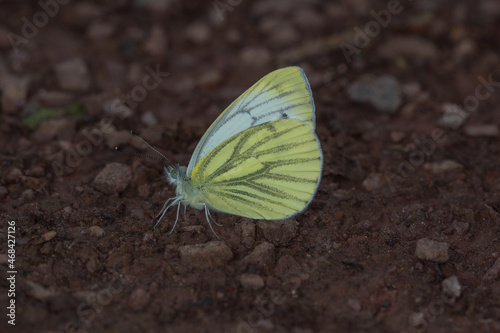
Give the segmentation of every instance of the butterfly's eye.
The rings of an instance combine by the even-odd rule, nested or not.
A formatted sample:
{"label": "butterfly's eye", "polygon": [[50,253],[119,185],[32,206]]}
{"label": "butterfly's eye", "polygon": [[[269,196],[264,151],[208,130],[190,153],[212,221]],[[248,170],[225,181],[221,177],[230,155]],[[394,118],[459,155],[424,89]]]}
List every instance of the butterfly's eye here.
{"label": "butterfly's eye", "polygon": [[170,175],[174,178],[176,178],[179,173],[179,169],[178,168],[173,166],[169,166],[169,171]]}
{"label": "butterfly's eye", "polygon": [[287,113],[283,113],[282,116],[283,119],[289,118],[288,117]]}

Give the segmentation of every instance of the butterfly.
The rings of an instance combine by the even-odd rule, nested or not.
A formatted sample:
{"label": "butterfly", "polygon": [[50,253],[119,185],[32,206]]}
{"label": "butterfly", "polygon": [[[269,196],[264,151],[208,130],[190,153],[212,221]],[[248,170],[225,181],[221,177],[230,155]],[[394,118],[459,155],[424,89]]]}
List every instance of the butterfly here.
{"label": "butterfly", "polygon": [[164,168],[166,178],[169,183],[176,186],[176,195],[166,201],[157,217],[158,221],[155,226],[162,220],[169,208],[177,206],[177,217],[170,233],[172,233],[177,223],[181,204],[205,211],[205,217],[213,233],[217,236],[210,221],[214,221],[211,215],[211,211],[227,213],[253,219],[274,220],[286,219],[305,210],[312,200],[320,183],[323,163],[323,156],[319,140],[315,132],[315,107],[310,86],[303,70],[298,67],[286,67],[267,74],[235,100],[215,121],[205,133],[196,147],[188,166],[171,165]]}

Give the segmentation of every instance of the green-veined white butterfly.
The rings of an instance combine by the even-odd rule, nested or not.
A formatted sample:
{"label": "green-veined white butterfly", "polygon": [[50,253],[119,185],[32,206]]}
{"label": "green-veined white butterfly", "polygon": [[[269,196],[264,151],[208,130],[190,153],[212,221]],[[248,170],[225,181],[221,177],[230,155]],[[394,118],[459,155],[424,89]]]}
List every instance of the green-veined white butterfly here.
{"label": "green-veined white butterfly", "polygon": [[254,219],[277,220],[288,218],[305,210],[314,196],[320,182],[323,162],[323,156],[318,138],[315,133],[315,107],[309,83],[302,69],[298,67],[288,67],[271,72],[262,78],[232,103],[215,121],[203,136],[195,149],[188,166],[171,165],[163,168],[169,183],[176,186],[176,196],[166,201],[158,216],[158,224],[170,207],[177,205],[177,217],[170,233],[172,233],[178,220],[181,203],[197,209],[204,209],[207,221],[213,233],[215,233],[210,222],[210,210],[222,212]]}

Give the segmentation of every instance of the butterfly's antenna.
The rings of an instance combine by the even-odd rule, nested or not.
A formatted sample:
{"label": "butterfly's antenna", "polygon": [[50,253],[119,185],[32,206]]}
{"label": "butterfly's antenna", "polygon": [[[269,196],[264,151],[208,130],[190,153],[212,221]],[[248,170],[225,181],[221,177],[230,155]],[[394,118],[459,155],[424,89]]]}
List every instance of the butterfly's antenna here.
{"label": "butterfly's antenna", "polygon": [[129,153],[138,156],[142,157],[146,157],[152,159],[163,162],[165,161],[165,159],[161,159],[157,157],[152,156],[139,153],[138,153],[134,151],[122,149],[118,147],[115,147],[115,150],[120,151],[118,152]]}
{"label": "butterfly's antenna", "polygon": [[135,136],[135,137],[139,139],[151,149],[164,158],[164,161],[166,161],[170,164],[172,164],[169,159],[162,154],[156,149],[151,146],[150,144],[137,134],[132,131],[131,130],[131,134]]}
{"label": "butterfly's antenna", "polygon": [[159,177],[158,177],[151,182],[155,183],[156,183],[156,182],[164,180],[166,178],[163,176]]}

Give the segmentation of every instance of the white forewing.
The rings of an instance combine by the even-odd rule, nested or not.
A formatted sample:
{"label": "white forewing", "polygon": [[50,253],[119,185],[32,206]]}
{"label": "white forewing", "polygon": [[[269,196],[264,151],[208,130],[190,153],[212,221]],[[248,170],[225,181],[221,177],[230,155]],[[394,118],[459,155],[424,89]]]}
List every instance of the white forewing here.
{"label": "white forewing", "polygon": [[314,104],[311,90],[307,79],[302,69],[298,67],[288,67],[271,72],[261,79],[246,91],[227,108],[214,122],[202,137],[193,154],[187,169],[187,175],[190,176],[195,166],[205,155],[222,142],[236,134],[251,127],[271,121],[282,119],[294,119],[304,122],[313,133],[315,128]]}

